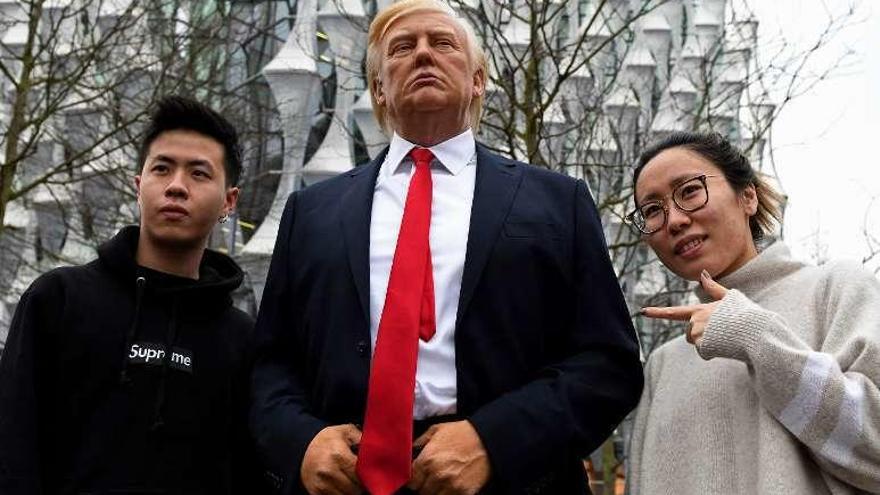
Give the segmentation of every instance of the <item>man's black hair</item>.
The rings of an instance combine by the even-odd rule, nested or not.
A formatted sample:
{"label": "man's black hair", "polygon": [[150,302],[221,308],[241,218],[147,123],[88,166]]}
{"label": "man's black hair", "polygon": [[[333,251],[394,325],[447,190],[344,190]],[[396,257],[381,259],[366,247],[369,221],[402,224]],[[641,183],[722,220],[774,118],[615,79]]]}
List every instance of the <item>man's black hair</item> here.
{"label": "man's black hair", "polygon": [[237,185],[242,169],[241,149],[238,140],[238,134],[234,126],[224,117],[206,105],[191,99],[179,96],[169,96],[159,101],[141,141],[138,160],[138,166],[143,167],[151,144],[163,132],[175,130],[189,130],[210,137],[222,145],[224,149],[224,165],[227,188]]}

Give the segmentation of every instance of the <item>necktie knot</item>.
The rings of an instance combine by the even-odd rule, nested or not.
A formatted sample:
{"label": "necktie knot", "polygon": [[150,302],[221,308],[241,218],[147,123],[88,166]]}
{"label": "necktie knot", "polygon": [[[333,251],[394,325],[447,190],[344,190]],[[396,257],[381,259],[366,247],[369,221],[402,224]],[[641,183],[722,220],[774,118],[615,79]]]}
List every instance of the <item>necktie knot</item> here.
{"label": "necktie knot", "polygon": [[428,168],[434,156],[430,149],[417,147],[411,150],[410,154],[415,164],[416,168]]}

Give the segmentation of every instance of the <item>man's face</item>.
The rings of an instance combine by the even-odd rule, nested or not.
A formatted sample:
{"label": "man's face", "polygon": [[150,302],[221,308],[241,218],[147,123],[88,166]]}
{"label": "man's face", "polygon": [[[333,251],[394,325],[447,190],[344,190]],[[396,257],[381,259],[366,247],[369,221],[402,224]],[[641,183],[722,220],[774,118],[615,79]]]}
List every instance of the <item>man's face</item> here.
{"label": "man's face", "polygon": [[455,22],[447,16],[439,13],[429,12],[410,14],[394,21],[385,34],[382,46],[382,61],[378,79],[374,88],[377,102],[386,107],[392,123],[408,120],[421,113],[453,112],[465,128],[468,123],[468,108],[473,98],[483,93],[483,74],[474,65],[470,58],[465,34]]}
{"label": "man's face", "polygon": [[238,198],[238,188],[226,186],[223,146],[214,139],[199,133],[187,130],[173,130],[161,133],[151,144],[140,175],[135,177],[141,216],[141,233],[157,244],[186,248],[203,247],[208,236],[219,218],[233,209]]}

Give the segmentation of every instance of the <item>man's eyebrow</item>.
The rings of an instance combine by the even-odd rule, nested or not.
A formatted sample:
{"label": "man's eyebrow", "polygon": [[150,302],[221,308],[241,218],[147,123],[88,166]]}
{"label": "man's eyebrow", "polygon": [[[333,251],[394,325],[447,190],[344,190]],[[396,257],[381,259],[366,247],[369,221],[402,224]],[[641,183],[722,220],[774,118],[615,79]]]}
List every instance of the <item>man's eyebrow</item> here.
{"label": "man's eyebrow", "polygon": [[387,43],[390,44],[397,41],[404,39],[410,39],[414,37],[416,33],[406,30],[402,30],[404,31],[399,31],[395,33],[387,38]]}
{"label": "man's eyebrow", "polygon": [[[213,163],[209,160],[204,158],[198,158],[194,159],[188,160],[185,163],[186,166],[209,166]],[[170,162],[169,163],[177,164],[179,160],[177,160],[171,156],[163,154],[157,154],[153,159],[154,163],[156,161]]]}
{"label": "man's eyebrow", "polygon": [[452,34],[458,37],[458,31],[448,26],[435,26],[428,30],[429,35],[435,36],[438,35],[443,35]]}
{"label": "man's eyebrow", "polygon": [[194,160],[189,160],[185,163],[189,166],[196,166],[205,165],[209,166],[213,163],[206,159],[192,159]]}
{"label": "man's eyebrow", "polygon": [[154,156],[153,161],[162,161],[174,163],[178,162],[172,157],[167,155],[162,154],[158,154]]}
{"label": "man's eyebrow", "polygon": [[[432,37],[453,35],[457,39],[459,38],[459,34],[457,30],[451,27],[445,26],[438,26],[427,29],[427,34]],[[388,37],[387,42],[389,44],[401,40],[410,39],[417,36],[417,33],[411,30],[403,29]]]}

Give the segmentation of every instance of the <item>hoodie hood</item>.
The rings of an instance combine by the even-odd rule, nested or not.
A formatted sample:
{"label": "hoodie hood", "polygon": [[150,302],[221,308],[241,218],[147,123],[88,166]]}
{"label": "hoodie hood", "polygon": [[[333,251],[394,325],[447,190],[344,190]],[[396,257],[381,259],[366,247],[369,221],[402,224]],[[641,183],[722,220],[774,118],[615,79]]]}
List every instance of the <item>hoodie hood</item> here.
{"label": "hoodie hood", "polygon": [[148,289],[160,293],[171,293],[186,297],[196,297],[200,299],[214,299],[221,298],[229,300],[229,293],[236,289],[243,282],[243,273],[239,266],[228,256],[209,249],[205,249],[199,268],[200,275],[198,281],[162,272],[139,266],[136,261],[136,255],[139,237],[139,226],[133,225],[122,229],[112,238],[98,248],[99,260],[107,266],[113,274],[127,286],[133,286],[137,277],[146,277]]}

